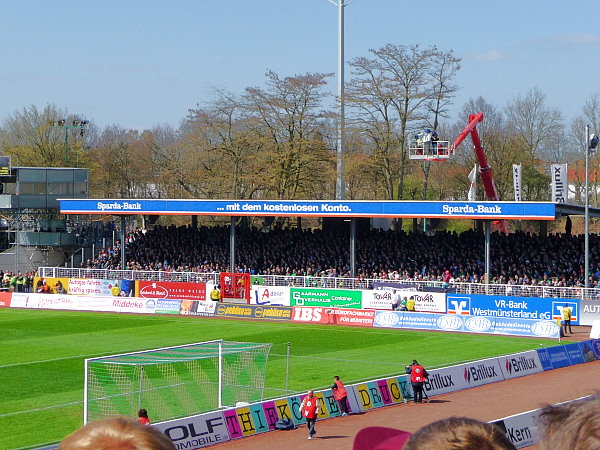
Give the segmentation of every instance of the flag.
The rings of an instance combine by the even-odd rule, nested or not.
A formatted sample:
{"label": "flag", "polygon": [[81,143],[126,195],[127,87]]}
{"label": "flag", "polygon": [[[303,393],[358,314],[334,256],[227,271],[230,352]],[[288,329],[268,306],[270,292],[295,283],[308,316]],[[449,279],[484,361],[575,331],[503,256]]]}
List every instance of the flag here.
{"label": "flag", "polygon": [[513,182],[514,198],[516,202],[522,201],[522,194],[521,187],[522,179],[521,164],[512,164],[513,172]]}
{"label": "flag", "polygon": [[567,203],[568,188],[567,171],[567,163],[563,164],[551,164],[551,170],[552,202],[557,203]]}
{"label": "flag", "polygon": [[476,164],[469,174],[470,186],[468,194],[468,201],[476,201],[476,180],[477,170],[477,166]]}

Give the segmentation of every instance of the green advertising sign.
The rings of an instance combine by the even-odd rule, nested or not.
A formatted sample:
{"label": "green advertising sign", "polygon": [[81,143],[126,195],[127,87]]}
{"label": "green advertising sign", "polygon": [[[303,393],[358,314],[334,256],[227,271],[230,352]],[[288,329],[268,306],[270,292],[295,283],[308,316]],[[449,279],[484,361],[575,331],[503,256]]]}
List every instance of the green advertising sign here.
{"label": "green advertising sign", "polygon": [[362,291],[352,290],[321,289],[313,288],[290,288],[290,296],[291,306],[317,306],[328,307],[353,308],[360,309],[362,305]]}

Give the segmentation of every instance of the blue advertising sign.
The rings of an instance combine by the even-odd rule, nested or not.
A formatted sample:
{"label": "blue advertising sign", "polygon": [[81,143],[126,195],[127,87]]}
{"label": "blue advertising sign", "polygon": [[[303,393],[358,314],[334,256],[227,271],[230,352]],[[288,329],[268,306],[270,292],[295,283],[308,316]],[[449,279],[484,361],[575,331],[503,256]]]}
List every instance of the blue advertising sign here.
{"label": "blue advertising sign", "polygon": [[564,345],[565,350],[569,358],[571,365],[580,364],[585,362],[582,352],[581,346],[577,343],[568,344]]}
{"label": "blue advertising sign", "polygon": [[565,346],[557,346],[555,347],[550,347],[537,350],[540,360],[545,371],[570,366],[571,362],[567,353]]}
{"label": "blue advertising sign", "polygon": [[560,327],[554,322],[550,320],[536,320],[474,316],[451,314],[424,313],[377,310],[373,323],[375,327],[400,328],[475,333],[498,334],[552,338],[557,338],[560,333]]}
{"label": "blue advertising sign", "polygon": [[245,216],[283,216],[380,217],[433,218],[506,219],[555,220],[555,204],[548,202],[491,202],[391,201],[342,201],[330,200],[314,201],[292,200],[224,200],[176,199],[59,199],[61,214],[165,214]]}
{"label": "blue advertising sign", "polygon": [[539,297],[523,297],[488,295],[447,294],[447,313],[458,315],[469,315],[500,318],[508,318],[538,320],[556,320],[562,318],[562,309],[568,304],[572,314],[572,324],[579,324],[579,300],[569,299],[551,299]]}

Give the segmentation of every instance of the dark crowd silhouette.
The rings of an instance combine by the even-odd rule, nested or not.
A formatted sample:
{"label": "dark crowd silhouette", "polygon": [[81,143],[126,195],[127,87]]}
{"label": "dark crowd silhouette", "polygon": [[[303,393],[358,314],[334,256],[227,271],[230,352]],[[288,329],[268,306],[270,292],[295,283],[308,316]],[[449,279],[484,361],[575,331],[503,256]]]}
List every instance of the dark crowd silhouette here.
{"label": "dark crowd silhouette", "polygon": [[[473,230],[460,233],[439,231],[432,235],[373,229],[356,235],[356,276],[362,278],[405,280],[444,281],[448,269],[454,282],[482,282],[485,273],[484,248],[484,234]],[[339,231],[326,231],[318,229],[272,229],[267,232],[261,229],[239,227],[236,232],[236,251],[235,258],[237,271],[264,275],[350,277],[349,236]],[[498,284],[532,285],[565,287],[584,286],[584,235],[550,234],[544,236],[522,232],[509,233],[492,233],[490,282]],[[127,270],[140,270],[182,272],[212,272],[229,271],[230,249],[230,229],[225,227],[158,226],[150,230],[137,230],[126,234]],[[103,248],[96,259],[86,261],[82,266],[88,268],[120,269],[120,250],[118,241],[115,246]],[[600,276],[599,239],[593,233],[590,237],[590,287],[596,287]]]}

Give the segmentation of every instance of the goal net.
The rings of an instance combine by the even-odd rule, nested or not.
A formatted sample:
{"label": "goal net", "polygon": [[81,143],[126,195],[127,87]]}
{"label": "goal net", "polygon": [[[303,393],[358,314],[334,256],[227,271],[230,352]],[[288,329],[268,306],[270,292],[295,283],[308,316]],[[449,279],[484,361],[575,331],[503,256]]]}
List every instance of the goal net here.
{"label": "goal net", "polygon": [[85,360],[84,407],[84,423],[99,419],[122,415],[136,417],[138,409],[144,408],[153,422],[163,421],[235,405],[239,402],[262,401],[268,357],[272,344],[251,343],[217,340],[179,346],[89,359]]}

